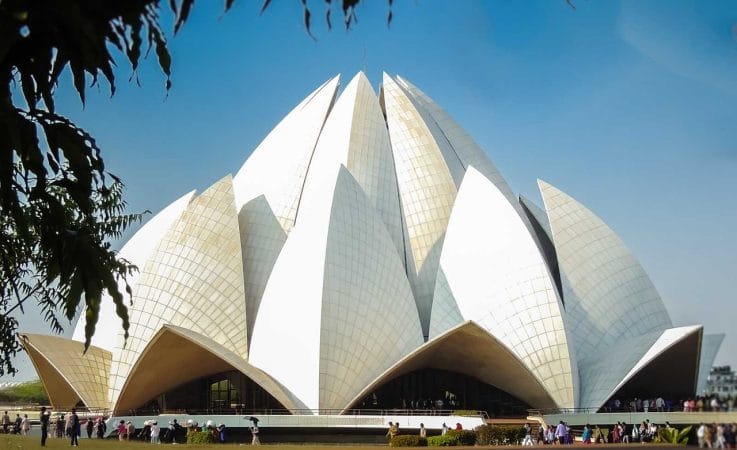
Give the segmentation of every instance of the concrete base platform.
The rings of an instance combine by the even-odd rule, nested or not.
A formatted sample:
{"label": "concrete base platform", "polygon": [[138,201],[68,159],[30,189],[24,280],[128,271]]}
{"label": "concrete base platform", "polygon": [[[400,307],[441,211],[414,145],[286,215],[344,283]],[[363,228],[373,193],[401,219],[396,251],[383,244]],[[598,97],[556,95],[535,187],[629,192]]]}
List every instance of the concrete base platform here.
{"label": "concrete base platform", "polygon": [[[386,434],[390,422],[399,423],[400,433],[417,434],[421,423],[428,431],[428,435],[439,435],[444,422],[449,428],[455,428],[458,423],[465,429],[472,429],[485,423],[485,418],[478,416],[433,416],[389,415],[385,416],[365,415],[254,415],[258,420],[261,442],[298,442],[343,443],[349,442],[362,443],[386,443]],[[251,423],[248,416],[222,415],[189,415],[183,414],[169,415],[164,414],[153,416],[111,416],[106,423],[110,434],[115,434],[116,427],[120,420],[131,421],[138,431],[144,427],[145,422],[155,420],[162,431],[162,436],[170,421],[176,419],[181,426],[186,427],[188,423],[197,422],[201,427],[211,420],[215,425],[224,424],[235,442],[250,441],[249,427]]]}

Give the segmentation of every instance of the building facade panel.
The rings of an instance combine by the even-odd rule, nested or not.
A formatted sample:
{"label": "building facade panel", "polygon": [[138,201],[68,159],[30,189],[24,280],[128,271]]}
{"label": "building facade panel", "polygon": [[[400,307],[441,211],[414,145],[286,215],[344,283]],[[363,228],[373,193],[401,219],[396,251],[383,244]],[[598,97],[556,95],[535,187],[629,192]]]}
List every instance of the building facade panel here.
{"label": "building facade panel", "polygon": [[515,194],[487,154],[455,120],[427,95],[413,84],[398,75],[396,80],[422,108],[426,110],[462,163],[464,171],[469,166],[473,166],[495,185],[511,203],[515,200]]}
{"label": "building facade panel", "polygon": [[[167,232],[171,226],[182,214],[194,196],[195,191],[191,191],[175,201],[154,216],[137,231],[125,244],[120,251],[119,256],[140,268],[143,267],[155,249],[158,243]],[[121,322],[115,311],[115,305],[108,293],[104,293],[102,298],[97,326],[97,330],[117,330],[117,332],[110,332],[96,333],[93,337],[91,344],[115,353],[123,347],[124,337]],[[86,323],[83,314],[78,321],[73,334],[73,339],[81,342],[85,340],[85,327]],[[127,275],[127,282],[135,294],[136,287],[140,274],[140,270]],[[119,285],[120,292],[125,292],[125,285],[122,281]]]}
{"label": "building facade panel", "polygon": [[[560,268],[567,310],[570,317],[570,327],[578,346],[580,359],[605,351],[622,340],[656,331],[663,331],[673,325],[657,291],[642,267],[618,236],[593,213],[571,197],[543,181],[538,181],[549,219]],[[628,320],[629,317],[648,317],[648,320]]]}
{"label": "building facade panel", "polygon": [[182,326],[207,335],[220,344],[245,357],[247,353],[246,312],[239,227],[235,209],[231,177],[227,176],[194,199],[187,209],[159,243],[156,250],[142,270],[134,303],[130,308],[130,336],[125,347],[113,361],[114,376],[111,393],[111,403],[115,404],[120,391],[133,365],[154,334],[166,323]]}
{"label": "building facade panel", "polygon": [[717,355],[726,334],[705,334],[702,341],[701,356],[699,371],[699,376],[697,386],[697,394],[702,395],[707,387],[707,381]]}
{"label": "building facade panel", "polygon": [[403,357],[421,345],[423,338],[411,290],[400,258],[380,218],[361,188],[344,167],[339,173],[332,205],[324,275],[320,344],[320,408],[346,408],[349,402],[362,388]]}
{"label": "building facade panel", "polygon": [[336,76],[326,82],[298,105],[276,126],[254,151],[234,177],[234,186],[237,211],[248,201],[261,195],[265,196],[272,210],[287,234],[294,225],[305,179],[316,143],[336,96],[340,77]]}
{"label": "building facade panel", "polygon": [[412,286],[424,334],[428,334],[434,287],[442,242],[457,191],[453,176],[437,143],[422,117],[403,90],[391,77],[384,73],[382,93],[398,182],[403,217],[407,231],[406,244],[406,253],[415,270],[408,270],[408,276]]}
{"label": "building facade panel", "polygon": [[[77,406],[73,398],[79,398],[89,409],[107,409],[107,390],[110,373],[112,354],[108,351],[91,345],[85,352],[83,343],[70,339],[54,336],[49,336],[34,334],[23,334],[21,341],[31,357],[41,376],[49,376],[57,379],[56,383],[50,384],[44,384],[55,406],[66,408]],[[69,388],[74,394],[64,391]]]}
{"label": "building facade panel", "polygon": [[570,408],[575,406],[578,372],[564,324],[562,305],[544,259],[521,217],[499,189],[473,167],[469,167],[458,194],[446,235],[440,265],[463,318],[474,321],[510,348],[532,373],[540,379],[560,407]]}

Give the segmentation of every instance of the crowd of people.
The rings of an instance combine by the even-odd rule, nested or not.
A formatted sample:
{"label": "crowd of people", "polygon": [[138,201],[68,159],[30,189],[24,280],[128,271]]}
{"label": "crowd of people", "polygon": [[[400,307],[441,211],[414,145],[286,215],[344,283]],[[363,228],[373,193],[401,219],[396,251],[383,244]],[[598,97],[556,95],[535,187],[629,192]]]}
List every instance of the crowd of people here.
{"label": "crowd of people", "polygon": [[699,448],[715,448],[724,449],[728,448],[735,449],[737,442],[737,424],[707,424],[701,423],[696,432]]}
{"label": "crowd of people", "polygon": [[678,411],[689,412],[724,412],[737,410],[737,397],[720,398],[719,396],[714,395],[710,396],[698,396],[694,398],[681,399],[676,400],[659,396],[652,398],[633,398],[623,399],[615,398],[610,400],[603,409],[606,412],[616,412],[620,411],[633,412],[674,412]]}
{"label": "crowd of people", "polygon": [[538,431],[537,442],[538,445],[545,445],[543,444],[551,445],[555,444],[564,445],[572,445],[574,440],[571,428],[565,421],[560,421],[558,425],[550,425],[546,428],[541,426]]}
{"label": "crowd of people", "polygon": [[[120,420],[116,428],[118,439],[122,441],[140,440],[156,444],[163,442],[170,443],[186,443],[186,433],[192,431],[208,431],[212,433],[216,442],[225,443],[225,424],[216,425],[210,420],[201,428],[196,422],[188,421],[186,430],[174,419],[162,430],[156,420],[145,421],[141,429],[137,429],[131,421]],[[69,414],[60,414],[52,417],[49,411],[44,407],[40,414],[41,437],[42,447],[46,444],[48,437],[70,439],[71,446],[77,446],[79,438],[82,434],[82,430],[86,431],[87,438],[91,439],[95,437],[102,440],[106,437],[107,427],[104,417],[100,416],[82,421],[73,408]],[[25,434],[30,430],[30,420],[28,423]],[[20,430],[24,429],[21,421]],[[10,433],[13,429],[8,427]]]}
{"label": "crowd of people", "polygon": [[157,420],[152,420],[143,421],[143,428],[137,429],[131,421],[120,420],[116,428],[118,439],[122,441],[139,440],[153,444],[168,443],[185,443],[187,440],[187,434],[194,432],[208,432],[212,434],[215,442],[226,443],[226,428],[224,424],[217,425],[212,420],[208,420],[205,424],[201,425],[196,421],[192,420],[188,420],[183,426],[174,418],[164,426],[160,426]]}
{"label": "crowd of people", "polygon": [[[581,431],[581,440],[584,444],[601,443],[643,443],[650,442],[658,435],[659,426],[647,420],[639,424],[631,425],[624,422],[618,422],[610,428],[603,428],[586,424]],[[562,421],[557,425],[551,425],[539,428],[536,441],[536,445],[569,445],[575,442],[575,433],[566,422]],[[533,445],[532,439],[527,439],[530,432],[529,424],[525,428],[525,439],[522,445]],[[666,421],[663,427],[670,428],[670,424]]]}
{"label": "crowd of people", "polygon": [[3,433],[8,434],[18,434],[27,435],[31,427],[31,423],[26,413],[21,418],[20,414],[16,414],[16,417],[13,421],[7,411],[5,411],[2,420],[2,429]]}

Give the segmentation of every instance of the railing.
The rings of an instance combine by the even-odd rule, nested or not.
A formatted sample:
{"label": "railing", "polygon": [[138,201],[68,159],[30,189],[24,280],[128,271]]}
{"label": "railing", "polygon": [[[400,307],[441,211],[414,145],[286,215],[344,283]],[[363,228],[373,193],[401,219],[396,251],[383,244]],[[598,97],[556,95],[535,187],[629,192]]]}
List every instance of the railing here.
{"label": "railing", "polygon": [[536,409],[527,409],[528,416],[540,416],[554,414],[591,414],[596,413],[600,408],[590,407],[585,408],[558,408]]}
{"label": "railing", "polygon": [[461,412],[463,416],[477,416],[485,419],[489,417],[486,411],[451,410],[439,409],[316,409],[279,409],[213,408],[203,409],[175,409],[159,410],[155,409],[147,410],[130,410],[126,412],[118,412],[118,416],[144,416],[167,415],[234,415],[249,416],[270,415],[322,415],[365,416],[453,416],[456,411]]}
{"label": "railing", "polygon": [[677,413],[690,415],[693,414],[705,414],[726,413],[737,412],[736,410],[700,411],[690,411],[686,412],[679,410],[649,409],[648,411],[640,410],[635,410],[627,408],[621,408],[617,409],[604,407],[599,408],[593,407],[582,407],[580,408],[559,408],[537,409],[527,409],[528,416],[559,415],[606,413],[619,414],[646,414],[669,413]]}

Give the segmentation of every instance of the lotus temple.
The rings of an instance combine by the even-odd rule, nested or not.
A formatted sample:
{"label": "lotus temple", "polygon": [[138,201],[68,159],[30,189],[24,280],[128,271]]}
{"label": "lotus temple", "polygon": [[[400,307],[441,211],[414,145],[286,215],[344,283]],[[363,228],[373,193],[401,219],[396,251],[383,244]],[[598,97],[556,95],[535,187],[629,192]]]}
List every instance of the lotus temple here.
{"label": "lotus temple", "polygon": [[598,410],[615,398],[691,398],[706,379],[722,338],[704,333],[702,325],[674,326],[655,286],[624,242],[598,216],[567,193],[544,181],[538,181],[541,204],[515,194],[484,150],[431,98],[404,78],[385,74],[377,94],[362,72],[340,89],[339,76],[326,81],[287,114],[254,150],[234,176],[226,175],[203,191],[186,193],[149,219],[119,252],[141,270],[131,277],[130,336],[125,342],[112,302],[106,301],[90,349],[83,353],[85,320],[81,317],[72,338],[23,333],[20,338],[46,388],[54,408],[81,406],[109,411],[113,416],[198,410],[238,415],[246,411],[270,411],[285,415],[350,415],[362,410],[479,410],[498,415],[525,413],[528,409],[557,410],[584,408]]}

